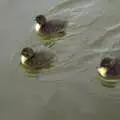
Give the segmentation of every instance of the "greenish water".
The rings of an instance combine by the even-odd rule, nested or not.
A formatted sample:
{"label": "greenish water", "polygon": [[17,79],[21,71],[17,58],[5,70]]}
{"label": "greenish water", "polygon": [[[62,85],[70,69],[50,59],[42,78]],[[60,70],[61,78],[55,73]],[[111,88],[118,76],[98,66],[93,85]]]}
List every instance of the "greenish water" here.
{"label": "greenish water", "polygon": [[[0,45],[0,70],[0,120],[114,120],[112,119],[119,120],[120,116],[119,112],[120,110],[120,99],[119,84],[114,88],[110,89],[102,86],[101,83],[97,77],[96,67],[97,67],[102,57],[109,55],[112,56],[119,56],[120,52],[120,17],[119,8],[120,0],[64,0],[60,1],[56,0],[36,0],[32,1],[24,0],[26,1],[11,0],[9,1],[5,0],[1,0],[0,3],[0,38],[1,36]],[[38,13],[42,13],[51,18],[59,18],[67,20],[70,23],[67,29],[67,36],[62,37],[50,50],[53,51],[57,54],[58,59],[55,63],[55,67],[44,71],[39,74],[35,77],[28,77],[24,70],[19,67],[19,58],[20,52],[22,48],[28,45],[35,46],[39,46],[41,44],[37,37],[31,29],[33,23],[33,19]]]}

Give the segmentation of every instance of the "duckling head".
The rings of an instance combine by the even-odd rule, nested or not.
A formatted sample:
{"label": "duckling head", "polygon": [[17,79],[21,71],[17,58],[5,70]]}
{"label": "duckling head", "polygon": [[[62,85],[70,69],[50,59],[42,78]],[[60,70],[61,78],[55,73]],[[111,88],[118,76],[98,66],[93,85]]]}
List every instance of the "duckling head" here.
{"label": "duckling head", "polygon": [[47,21],[44,15],[37,15],[35,18],[35,22],[36,22],[35,24],[35,28],[36,32],[39,32],[41,28],[41,26],[43,26],[46,22]]}
{"label": "duckling head", "polygon": [[107,57],[103,59],[102,60],[100,64],[100,67],[97,68],[98,73],[103,77],[107,77],[108,70],[111,68],[112,68],[112,59],[108,57]]}
{"label": "duckling head", "polygon": [[22,51],[21,52],[21,58],[20,59],[22,64],[25,65],[27,60],[29,60],[33,57],[34,53],[35,52],[31,49],[33,48],[27,47],[25,49],[24,47]]}

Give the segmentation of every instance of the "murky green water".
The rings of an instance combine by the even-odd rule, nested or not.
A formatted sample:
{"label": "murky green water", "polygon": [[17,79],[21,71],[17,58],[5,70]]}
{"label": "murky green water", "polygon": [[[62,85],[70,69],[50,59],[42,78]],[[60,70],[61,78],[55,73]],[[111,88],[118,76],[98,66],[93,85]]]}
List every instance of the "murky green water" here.
{"label": "murky green water", "polygon": [[[36,0],[32,1],[26,0],[25,1],[13,0],[8,1],[6,0],[0,0],[0,39],[1,37],[0,44],[0,67],[1,71],[0,78],[0,120],[114,120],[112,119],[119,120],[120,116],[119,112],[120,110],[120,101],[119,84],[117,84],[116,88],[111,89],[102,86],[97,76],[96,67],[99,63],[102,57],[107,56],[105,55],[119,56],[120,52],[120,17],[119,8],[120,0],[68,0],[64,1],[54,0]],[[57,44],[50,49],[57,53],[58,60],[55,64],[55,67],[47,71],[41,73],[34,78],[28,77],[24,70],[19,67],[19,58],[20,50],[28,44],[32,45],[38,43],[40,46],[40,42],[34,33],[35,32],[31,32],[31,27],[33,23],[33,19],[37,13],[42,13],[49,17],[66,19],[70,23],[67,30],[68,34],[55,43]]]}

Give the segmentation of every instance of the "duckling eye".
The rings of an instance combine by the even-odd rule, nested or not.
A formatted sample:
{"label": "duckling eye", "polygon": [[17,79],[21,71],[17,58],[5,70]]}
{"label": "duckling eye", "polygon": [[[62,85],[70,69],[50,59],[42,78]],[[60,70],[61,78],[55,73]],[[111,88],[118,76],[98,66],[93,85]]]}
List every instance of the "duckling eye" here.
{"label": "duckling eye", "polygon": [[108,65],[107,63],[103,66],[108,67],[109,67],[109,63]]}
{"label": "duckling eye", "polygon": [[24,56],[28,57],[32,56],[32,53],[27,51],[24,51],[23,55],[24,53]]}
{"label": "duckling eye", "polygon": [[102,61],[101,65],[102,67],[106,67],[110,64],[106,63],[103,63]]}
{"label": "duckling eye", "polygon": [[23,53],[26,57],[28,53],[25,51]]}

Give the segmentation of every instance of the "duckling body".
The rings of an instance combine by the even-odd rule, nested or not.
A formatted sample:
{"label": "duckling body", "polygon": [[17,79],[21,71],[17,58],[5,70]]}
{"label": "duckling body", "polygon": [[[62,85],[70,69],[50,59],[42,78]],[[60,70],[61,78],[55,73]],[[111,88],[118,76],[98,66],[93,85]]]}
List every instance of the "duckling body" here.
{"label": "duckling body", "polygon": [[[56,33],[64,33],[65,32],[64,29],[66,26],[66,25],[65,21],[57,20],[52,20],[50,21],[49,21],[44,25],[41,27],[41,32],[45,35],[50,35]],[[60,23],[62,24],[57,24]]]}
{"label": "duckling body", "polygon": [[52,62],[53,62],[53,58],[56,56],[52,53],[44,50],[38,51],[33,51],[31,48],[27,47],[25,48],[21,51],[21,64],[28,67],[34,69],[36,69],[47,68],[45,67],[49,68],[50,67]]}
{"label": "duckling body", "polygon": [[120,59],[118,58],[107,58],[109,57],[102,59],[101,64],[100,62],[100,67],[97,69],[99,74],[103,77],[106,78],[107,77],[111,77],[109,78],[113,77],[111,78],[116,77],[120,77]]}
{"label": "duckling body", "polygon": [[53,20],[49,20],[49,21],[44,17],[46,16],[41,15],[37,15],[39,16],[36,16],[35,22],[36,20],[35,29],[37,33],[40,33],[46,36],[49,36],[57,34],[63,34],[64,36],[65,32],[65,29],[67,25],[67,21],[59,20],[60,19]]}

